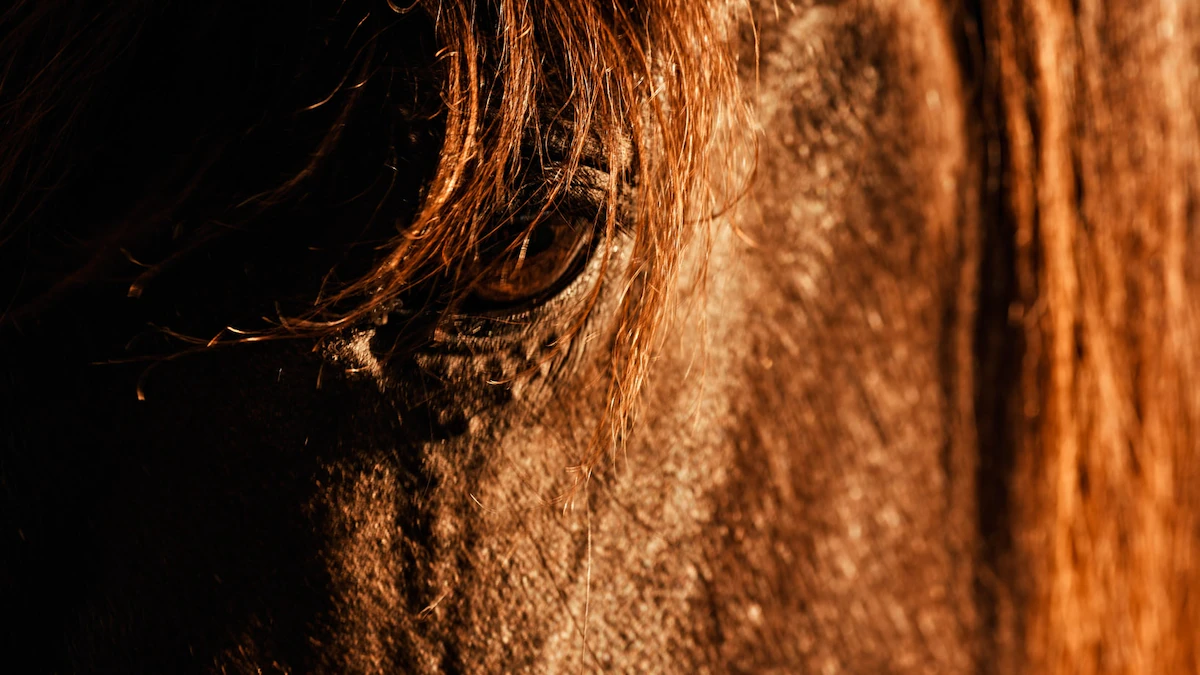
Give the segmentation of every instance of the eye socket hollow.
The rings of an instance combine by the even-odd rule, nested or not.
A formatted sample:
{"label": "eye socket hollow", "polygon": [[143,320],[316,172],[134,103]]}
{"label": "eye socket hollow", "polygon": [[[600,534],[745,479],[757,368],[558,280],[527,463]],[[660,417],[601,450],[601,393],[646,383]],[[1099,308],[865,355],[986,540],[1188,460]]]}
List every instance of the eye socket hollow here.
{"label": "eye socket hollow", "polygon": [[487,266],[472,284],[470,295],[471,303],[483,309],[502,309],[545,300],[562,290],[582,271],[592,249],[594,226],[588,219],[574,218],[559,212],[550,212],[537,222]]}

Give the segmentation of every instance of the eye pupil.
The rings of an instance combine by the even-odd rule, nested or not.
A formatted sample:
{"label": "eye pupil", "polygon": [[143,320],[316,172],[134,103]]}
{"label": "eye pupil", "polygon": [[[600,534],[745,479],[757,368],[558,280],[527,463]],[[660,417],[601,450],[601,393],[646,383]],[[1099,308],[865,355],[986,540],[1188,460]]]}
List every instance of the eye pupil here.
{"label": "eye pupil", "polygon": [[560,233],[559,228],[547,227],[544,226],[535,228],[528,238],[528,243],[526,247],[526,257],[534,255],[538,255],[546,252],[555,244]]}

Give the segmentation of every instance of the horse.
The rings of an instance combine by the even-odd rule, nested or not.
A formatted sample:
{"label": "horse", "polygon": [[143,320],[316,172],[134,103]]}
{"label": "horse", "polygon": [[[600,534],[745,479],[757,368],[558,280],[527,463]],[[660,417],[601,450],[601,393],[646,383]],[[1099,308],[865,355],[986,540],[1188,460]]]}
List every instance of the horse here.
{"label": "horse", "polygon": [[13,672],[459,672],[1200,673],[1198,527],[1197,278],[1187,261],[1198,245],[1197,9],[1159,0],[1114,8],[1096,0],[748,0],[459,0],[118,4],[19,0],[0,14],[0,241],[2,596],[6,667]]}

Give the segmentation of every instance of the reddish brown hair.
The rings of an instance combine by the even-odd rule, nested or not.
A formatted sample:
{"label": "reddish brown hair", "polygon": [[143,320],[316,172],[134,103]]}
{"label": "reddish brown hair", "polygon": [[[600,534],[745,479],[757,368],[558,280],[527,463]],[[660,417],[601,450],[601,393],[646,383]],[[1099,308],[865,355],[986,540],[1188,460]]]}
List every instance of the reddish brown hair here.
{"label": "reddish brown hair", "polygon": [[1018,400],[1011,422],[1018,434],[1012,491],[1020,594],[1026,611],[1021,636],[1029,673],[1199,673],[1200,567],[1197,563],[1200,395],[1197,389],[1197,274],[1197,164],[1200,160],[1197,123],[1198,8],[1184,3],[1041,2],[1000,0],[988,6],[984,19],[995,79],[1003,106],[1009,164],[1005,179],[1014,228],[1018,297],[1011,314],[1024,328],[1025,345]]}

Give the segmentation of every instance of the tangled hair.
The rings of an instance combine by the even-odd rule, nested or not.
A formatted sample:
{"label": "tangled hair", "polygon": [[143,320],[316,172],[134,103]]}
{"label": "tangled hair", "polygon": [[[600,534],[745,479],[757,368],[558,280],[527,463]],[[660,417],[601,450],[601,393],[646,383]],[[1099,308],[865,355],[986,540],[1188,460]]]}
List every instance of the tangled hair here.
{"label": "tangled hair", "polygon": [[1008,160],[1004,178],[1015,252],[1016,298],[1009,315],[1023,328],[1024,354],[1009,424],[1016,436],[1011,493],[1019,595],[1026,610],[1018,640],[1024,647],[1027,673],[1200,673],[1200,561],[1198,557],[1200,391],[1197,387],[1197,250],[1197,198],[1200,194],[1197,66],[1200,6],[1173,2],[1107,3],[1089,0],[1076,3],[1000,0],[986,4],[983,21],[1002,118]]}

